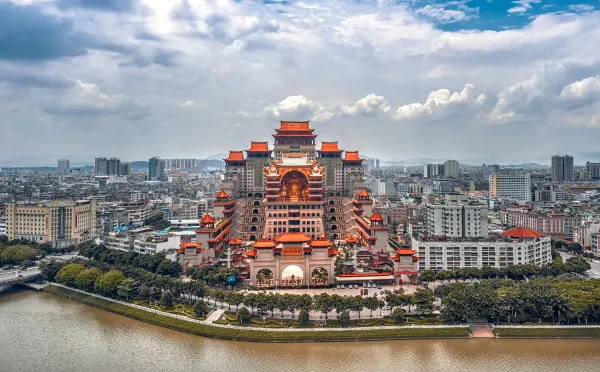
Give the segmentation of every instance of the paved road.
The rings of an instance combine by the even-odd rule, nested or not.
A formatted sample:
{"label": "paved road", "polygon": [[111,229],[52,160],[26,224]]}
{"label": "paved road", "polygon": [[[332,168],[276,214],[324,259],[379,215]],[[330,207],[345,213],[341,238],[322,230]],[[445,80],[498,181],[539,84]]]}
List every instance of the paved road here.
{"label": "paved road", "polygon": [[33,267],[31,268],[27,268],[29,269],[23,271],[17,270],[10,271],[8,272],[0,273],[0,283],[11,280],[17,278],[21,275],[26,278],[27,277],[37,275],[41,273],[41,272],[37,267]]}
{"label": "paved road", "polygon": [[[590,270],[591,274],[590,277],[596,278],[600,278],[600,262],[596,261],[590,261],[588,260],[589,263],[591,268]],[[574,257],[574,255],[566,252],[560,251],[561,258],[565,261],[569,258]]]}

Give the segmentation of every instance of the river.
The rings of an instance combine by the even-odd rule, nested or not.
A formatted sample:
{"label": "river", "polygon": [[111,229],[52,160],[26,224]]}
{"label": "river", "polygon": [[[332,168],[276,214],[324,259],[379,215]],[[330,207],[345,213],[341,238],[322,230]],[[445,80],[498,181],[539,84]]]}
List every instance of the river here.
{"label": "river", "polygon": [[432,340],[330,343],[270,344],[213,340],[166,329],[124,317],[48,294],[28,291],[0,294],[0,371],[5,372],[130,371],[261,371],[320,371],[467,371],[600,371],[600,340],[507,340],[485,339],[457,340]]}

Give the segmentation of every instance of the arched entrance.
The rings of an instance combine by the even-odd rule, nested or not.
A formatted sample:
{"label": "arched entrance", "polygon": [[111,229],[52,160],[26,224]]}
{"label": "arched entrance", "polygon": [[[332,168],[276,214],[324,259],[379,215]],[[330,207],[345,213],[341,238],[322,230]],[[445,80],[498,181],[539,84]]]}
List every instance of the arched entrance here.
{"label": "arched entrance", "polygon": [[281,274],[281,286],[302,286],[304,281],[304,275],[303,271],[299,266],[295,265],[291,265],[284,268]]}
{"label": "arched entrance", "polygon": [[256,279],[256,285],[259,286],[269,286],[269,287],[273,285],[273,273],[270,269],[264,268],[257,272]]}
{"label": "arched entrance", "polygon": [[328,272],[325,268],[321,267],[320,267],[313,269],[311,276],[311,285],[316,286],[324,286],[328,284]]}

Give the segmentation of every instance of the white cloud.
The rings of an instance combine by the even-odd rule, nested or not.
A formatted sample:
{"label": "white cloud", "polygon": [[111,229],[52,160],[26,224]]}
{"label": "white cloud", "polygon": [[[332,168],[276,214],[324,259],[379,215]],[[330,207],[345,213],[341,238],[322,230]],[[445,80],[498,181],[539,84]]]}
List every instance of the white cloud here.
{"label": "white cloud", "polygon": [[455,22],[467,20],[472,18],[464,12],[459,10],[450,10],[446,9],[442,6],[438,6],[426,5],[426,6],[415,11],[418,14],[424,15],[442,22]]}
{"label": "white cloud", "polygon": [[389,112],[391,108],[387,100],[384,96],[380,96],[373,93],[357,101],[352,105],[340,107],[339,112],[341,115],[356,116],[372,116],[383,115]]}
{"label": "white cloud", "polygon": [[198,104],[195,102],[191,100],[188,100],[178,105],[183,108],[187,108],[198,107]]}
{"label": "white cloud", "polygon": [[591,95],[599,95],[600,91],[600,77],[598,74],[597,76],[591,77],[571,83],[563,88],[560,94],[561,97],[567,99],[579,99],[584,98]]}
{"label": "white cloud", "polygon": [[518,7],[513,7],[508,9],[507,12],[510,13],[525,13],[527,10],[528,9],[522,6],[516,6]]}
{"label": "white cloud", "polygon": [[466,84],[462,91],[452,93],[447,89],[440,89],[436,91],[432,91],[424,103],[413,103],[398,107],[395,113],[396,119],[409,119],[432,115],[449,107],[460,105],[471,105],[480,106],[485,102],[486,98],[485,94],[481,93],[476,93],[474,85],[470,84]]}
{"label": "white cloud", "polygon": [[302,95],[296,95],[287,97],[275,105],[265,107],[262,112],[274,118],[285,120],[307,120],[311,119],[315,121],[322,121],[330,119],[333,114],[329,111],[315,102],[309,100]]}
{"label": "white cloud", "polygon": [[569,9],[576,12],[589,12],[594,10],[595,8],[594,6],[587,4],[575,4],[569,6]]}

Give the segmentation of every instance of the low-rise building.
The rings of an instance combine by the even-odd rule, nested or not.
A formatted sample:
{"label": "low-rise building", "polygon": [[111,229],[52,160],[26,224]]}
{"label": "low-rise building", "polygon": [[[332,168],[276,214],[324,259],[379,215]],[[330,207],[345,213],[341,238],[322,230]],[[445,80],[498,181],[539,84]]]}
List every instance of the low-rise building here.
{"label": "low-rise building", "polygon": [[551,238],[526,228],[514,228],[495,236],[471,238],[453,238],[445,236],[421,236],[412,238],[412,249],[417,252],[419,259],[419,270],[451,270],[465,267],[469,268],[481,268],[486,266],[500,268],[515,265],[530,264],[538,266],[551,262]]}

